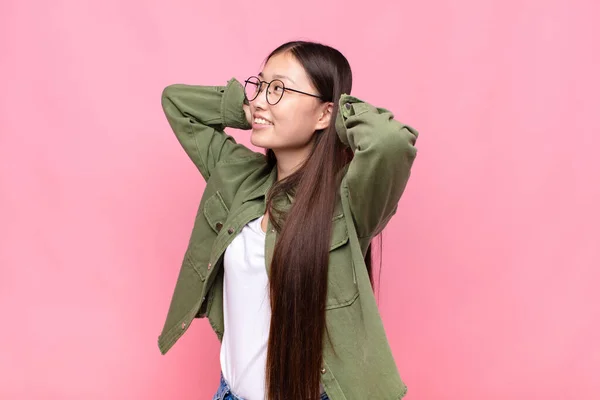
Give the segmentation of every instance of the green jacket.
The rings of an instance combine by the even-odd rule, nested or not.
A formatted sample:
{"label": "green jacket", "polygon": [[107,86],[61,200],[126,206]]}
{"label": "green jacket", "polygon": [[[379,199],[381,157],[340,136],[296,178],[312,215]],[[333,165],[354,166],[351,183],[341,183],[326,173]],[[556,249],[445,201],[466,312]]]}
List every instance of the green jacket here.
{"label": "green jacket", "polygon": [[[344,94],[339,98],[339,111],[334,121],[340,139],[353,150],[354,156],[343,178],[333,218],[326,309],[326,320],[337,358],[326,339],[324,345],[321,381],[330,400],[395,400],[403,397],[408,390],[400,377],[386,336],[365,265],[364,256],[371,239],[381,231],[396,211],[398,203],[407,183],[416,151],[414,144],[418,133],[413,129],[396,121],[388,110],[377,108],[352,96]],[[233,77],[225,86],[197,86],[177,84],[166,87],[162,95],[162,105],[169,123],[181,144],[206,181],[190,240],[180,270],[164,326],[158,340],[160,352],[164,355],[189,327],[194,319],[207,317],[220,342],[224,329],[223,306],[223,254],[229,244],[247,223],[265,213],[267,191],[276,180],[276,168],[268,168],[264,154],[249,149],[224,132],[224,128],[250,129],[242,107],[244,96],[242,84]],[[277,233],[269,222],[266,238],[265,267],[268,275]],[[286,198],[280,206],[289,206],[292,199]]]}

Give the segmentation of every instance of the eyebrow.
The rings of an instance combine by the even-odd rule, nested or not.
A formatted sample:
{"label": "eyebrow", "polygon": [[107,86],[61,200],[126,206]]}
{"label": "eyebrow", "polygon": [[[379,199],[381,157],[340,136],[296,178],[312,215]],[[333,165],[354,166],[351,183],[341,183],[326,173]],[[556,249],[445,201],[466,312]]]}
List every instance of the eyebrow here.
{"label": "eyebrow", "polygon": [[[273,78],[281,79],[280,78],[286,79],[295,84],[297,83],[294,80],[287,76],[278,74],[276,74],[272,76],[274,77]],[[264,75],[261,73],[263,72],[259,72],[258,76],[262,78],[264,78]]]}

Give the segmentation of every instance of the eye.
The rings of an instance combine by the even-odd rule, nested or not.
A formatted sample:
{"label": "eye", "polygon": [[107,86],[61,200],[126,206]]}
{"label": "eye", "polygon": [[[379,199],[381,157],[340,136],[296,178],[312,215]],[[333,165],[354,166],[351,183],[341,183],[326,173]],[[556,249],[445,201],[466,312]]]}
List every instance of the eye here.
{"label": "eye", "polygon": [[279,92],[283,91],[283,86],[279,84],[275,84],[273,89],[274,91],[279,93]]}

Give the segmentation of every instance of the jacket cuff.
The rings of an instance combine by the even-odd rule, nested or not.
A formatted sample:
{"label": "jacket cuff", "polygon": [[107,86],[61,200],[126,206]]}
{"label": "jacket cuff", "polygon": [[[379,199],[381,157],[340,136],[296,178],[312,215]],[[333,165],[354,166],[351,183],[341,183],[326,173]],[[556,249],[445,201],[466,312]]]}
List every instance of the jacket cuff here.
{"label": "jacket cuff", "polygon": [[360,103],[363,101],[355,97],[344,93],[340,97],[338,104],[338,112],[336,117],[335,126],[338,136],[342,142],[347,146],[350,146],[348,139],[346,126],[345,125],[345,120],[349,117],[355,114],[353,103]]}
{"label": "jacket cuff", "polygon": [[221,114],[223,121],[223,126],[246,130],[251,129],[251,126],[247,120],[242,106],[245,99],[244,89],[241,83],[235,78],[231,78],[225,87],[224,86],[223,96],[221,100]]}

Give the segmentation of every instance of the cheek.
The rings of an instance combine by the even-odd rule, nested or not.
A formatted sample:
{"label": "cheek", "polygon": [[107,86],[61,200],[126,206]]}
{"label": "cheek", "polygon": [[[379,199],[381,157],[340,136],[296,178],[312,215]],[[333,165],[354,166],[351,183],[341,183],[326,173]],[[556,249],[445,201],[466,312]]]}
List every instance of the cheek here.
{"label": "cheek", "polygon": [[271,112],[276,125],[276,130],[280,135],[291,138],[295,141],[303,141],[307,138],[310,137],[313,132],[310,123],[311,119],[309,113],[297,106],[290,105],[289,107],[278,109],[277,112]]}
{"label": "cheek", "polygon": [[283,104],[280,103],[274,107],[270,111],[270,115],[271,115],[276,126],[289,126],[292,121],[294,120],[295,116],[295,112],[294,107],[291,107],[290,104],[285,103]]}

